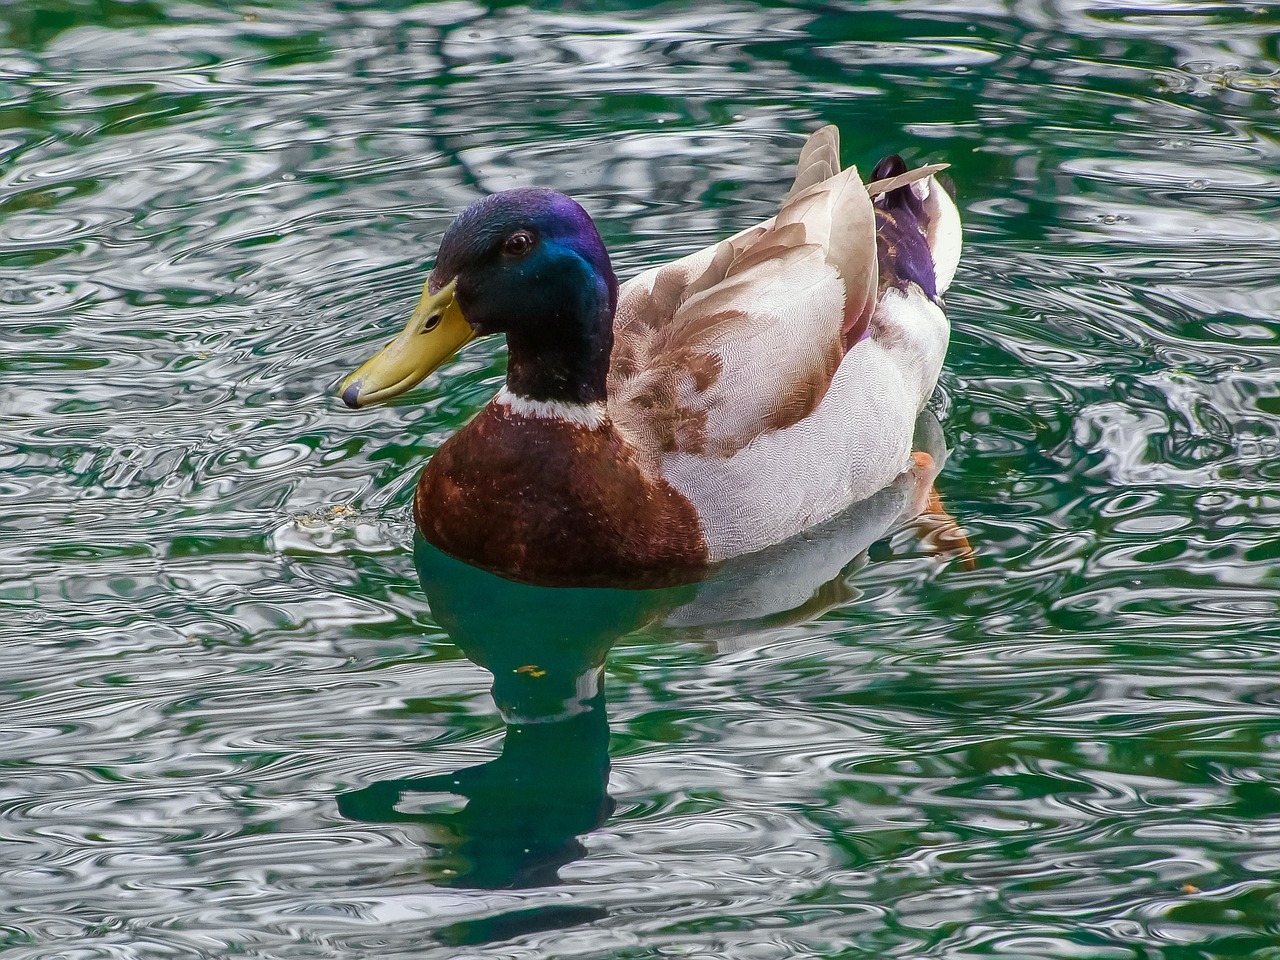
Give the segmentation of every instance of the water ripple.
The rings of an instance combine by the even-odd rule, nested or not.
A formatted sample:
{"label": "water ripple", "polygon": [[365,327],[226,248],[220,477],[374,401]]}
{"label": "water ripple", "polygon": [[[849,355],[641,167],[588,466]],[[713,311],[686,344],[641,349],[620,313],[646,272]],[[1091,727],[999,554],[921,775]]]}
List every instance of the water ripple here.
{"label": "water ripple", "polygon": [[[1276,20],[1267,4],[886,3],[544,11],[446,4],[122,5],[96,12],[42,0],[0,13],[7,77],[0,90],[0,296],[8,335],[0,409],[0,559],[0,703],[5,957],[507,957],[1086,957],[1263,956],[1274,949],[1280,764],[1277,700],[1277,328]],[[498,387],[505,361],[497,344],[477,342],[425,389],[385,410],[342,411],[331,389],[413,306],[437,240],[457,210],[486,191],[536,183],[570,191],[593,213],[625,276],[772,215],[802,133],[822,120],[843,126],[846,158],[866,168],[886,152],[950,161],[969,241],[947,308],[956,328],[937,403],[951,452],[937,486],[979,553],[976,571],[936,561],[914,530],[898,530],[785,616],[721,624],[658,610],[608,654],[603,758],[579,740],[524,757],[537,732],[503,723],[488,692],[493,676],[465,659],[415,578],[408,505],[416,467]],[[522,889],[484,889],[482,867],[545,841],[554,864]],[[526,628],[552,600],[522,610]]]}

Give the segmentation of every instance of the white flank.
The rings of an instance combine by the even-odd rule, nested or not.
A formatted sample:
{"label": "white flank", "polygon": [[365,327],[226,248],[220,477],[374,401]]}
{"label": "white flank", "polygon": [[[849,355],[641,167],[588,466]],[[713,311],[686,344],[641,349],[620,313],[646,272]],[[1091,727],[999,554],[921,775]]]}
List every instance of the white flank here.
{"label": "white flank", "polygon": [[904,293],[892,288],[882,297],[872,321],[872,335],[855,345],[845,357],[824,399],[810,416],[788,428],[762,434],[728,459],[685,453],[666,454],[662,461],[662,475],[697,507],[712,561],[752,552],[784,540],[881,490],[910,465],[915,420],[938,380],[950,333],[944,313],[914,284]]}
{"label": "white flank", "polygon": [[495,397],[494,402],[507,408],[514,414],[529,418],[559,420],[591,430],[600,428],[607,421],[606,406],[604,402],[598,402],[585,404],[548,400],[536,400],[511,393],[505,385]]}
{"label": "white flank", "polygon": [[927,223],[927,238],[935,266],[936,288],[940,297],[950,286],[959,262],[962,242],[962,229],[959,214],[954,201],[940,185],[923,197]]}

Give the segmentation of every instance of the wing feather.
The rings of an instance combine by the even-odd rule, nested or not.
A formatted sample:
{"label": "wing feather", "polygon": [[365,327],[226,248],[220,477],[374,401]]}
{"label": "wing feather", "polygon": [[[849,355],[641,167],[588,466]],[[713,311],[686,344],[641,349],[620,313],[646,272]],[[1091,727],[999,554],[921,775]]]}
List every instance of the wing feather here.
{"label": "wing feather", "polygon": [[[609,382],[610,415],[643,454],[656,460],[681,452],[728,458],[763,434],[794,425],[818,408],[846,351],[867,327],[878,293],[875,215],[868,192],[855,167],[839,168],[839,131],[829,125],[812,134],[800,154],[795,181],[774,218],[682,259],[645,272],[624,284],[620,290]],[[891,182],[873,184],[882,190]]]}
{"label": "wing feather", "polygon": [[808,138],[797,162],[797,174],[792,187],[784,198],[784,202],[792,196],[826,180],[840,171],[839,150],[839,131],[835,125],[827,125],[817,131]]}

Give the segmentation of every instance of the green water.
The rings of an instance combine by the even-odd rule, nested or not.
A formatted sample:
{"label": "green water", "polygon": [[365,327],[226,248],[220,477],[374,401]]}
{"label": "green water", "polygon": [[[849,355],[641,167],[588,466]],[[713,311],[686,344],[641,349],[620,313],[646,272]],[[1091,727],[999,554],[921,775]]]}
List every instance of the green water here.
{"label": "green water", "polygon": [[[281,3],[24,0],[0,6],[0,950],[8,958],[861,958],[1280,958],[1280,4],[1072,0],[528,7],[384,2]],[[479,341],[429,383],[389,407],[347,411],[332,387],[404,320],[447,222],[477,195],[521,184],[555,185],[588,206],[625,277],[772,215],[804,133],[826,120],[843,127],[846,159],[867,167],[886,152],[951,163],[968,244],[947,306],[955,332],[934,408],[950,453],[938,487],[978,548],[977,570],[935,558],[915,530],[892,526],[894,490],[866,517],[692,591],[626,595],[521,589],[413,545],[408,507],[417,468],[501,383],[502,345]]]}

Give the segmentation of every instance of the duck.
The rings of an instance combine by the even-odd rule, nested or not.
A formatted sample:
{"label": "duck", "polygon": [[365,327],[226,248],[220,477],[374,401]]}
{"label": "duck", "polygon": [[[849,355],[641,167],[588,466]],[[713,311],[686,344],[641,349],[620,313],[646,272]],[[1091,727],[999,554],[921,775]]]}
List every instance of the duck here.
{"label": "duck", "polygon": [[880,161],[866,183],[855,166],[841,167],[839,130],[830,124],[809,135],[800,153],[795,178],[774,217],[680,259],[649,269],[620,284],[594,221],[577,201],[547,188],[519,188],[488,195],[465,208],[446,230],[416,309],[402,332],[340,384],[339,397],[352,409],[383,402],[412,389],[477,336],[505,335],[508,361],[505,384],[468,424],[441,445],[420,474],[413,497],[414,524],[424,541],[458,560],[508,579],[536,585],[645,588],[697,582],[720,564],[796,537],[873,495],[919,464],[912,448],[913,429],[940,376],[951,330],[942,303],[958,266],[963,232],[956,204],[936,176],[947,164],[909,168],[896,153]]}

